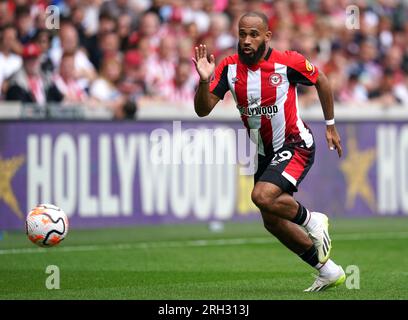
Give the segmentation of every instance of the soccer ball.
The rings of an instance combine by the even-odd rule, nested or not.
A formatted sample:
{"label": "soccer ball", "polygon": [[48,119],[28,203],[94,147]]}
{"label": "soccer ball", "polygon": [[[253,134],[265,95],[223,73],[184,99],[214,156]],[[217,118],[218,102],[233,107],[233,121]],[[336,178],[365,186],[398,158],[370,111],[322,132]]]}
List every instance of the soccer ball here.
{"label": "soccer ball", "polygon": [[66,237],[68,230],[68,220],[66,215],[63,210],[51,204],[40,204],[28,213],[26,220],[26,233],[29,239],[35,244],[42,247],[51,247],[58,244]]}

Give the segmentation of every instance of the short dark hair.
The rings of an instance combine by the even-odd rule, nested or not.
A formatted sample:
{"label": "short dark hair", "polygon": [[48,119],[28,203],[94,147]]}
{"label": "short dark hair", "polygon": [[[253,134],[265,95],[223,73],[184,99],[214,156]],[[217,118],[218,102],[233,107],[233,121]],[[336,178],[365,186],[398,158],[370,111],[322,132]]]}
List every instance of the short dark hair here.
{"label": "short dark hair", "polygon": [[125,103],[123,105],[124,119],[135,119],[137,112],[138,107],[136,101],[133,99],[127,99]]}
{"label": "short dark hair", "polygon": [[33,38],[34,41],[38,41],[40,37],[42,34],[46,34],[48,38],[48,42],[49,41],[51,42],[53,37],[52,33],[47,29],[43,28],[41,28],[37,30],[36,31]]}
{"label": "short dark hair", "polygon": [[0,41],[4,40],[3,39],[4,32],[9,29],[12,29],[16,31],[17,33],[17,29],[14,25],[10,24],[6,24],[0,28]]}
{"label": "short dark hair", "polygon": [[17,30],[16,26],[10,23],[8,23],[6,24],[1,27],[0,28],[0,33],[2,34],[5,30],[10,29],[14,29],[16,32]]}
{"label": "short dark hair", "polygon": [[30,14],[30,9],[29,7],[24,5],[20,5],[15,8],[15,18],[17,19],[22,17],[29,16]]}
{"label": "short dark hair", "polygon": [[257,17],[261,18],[266,28],[268,28],[269,24],[269,22],[268,18],[264,13],[256,11],[250,11],[252,12],[248,12],[241,16],[240,21],[244,18],[249,17]]}
{"label": "short dark hair", "polygon": [[105,10],[101,12],[100,13],[98,17],[99,22],[101,20],[110,20],[116,23],[116,19],[114,15],[108,11],[106,10]]}

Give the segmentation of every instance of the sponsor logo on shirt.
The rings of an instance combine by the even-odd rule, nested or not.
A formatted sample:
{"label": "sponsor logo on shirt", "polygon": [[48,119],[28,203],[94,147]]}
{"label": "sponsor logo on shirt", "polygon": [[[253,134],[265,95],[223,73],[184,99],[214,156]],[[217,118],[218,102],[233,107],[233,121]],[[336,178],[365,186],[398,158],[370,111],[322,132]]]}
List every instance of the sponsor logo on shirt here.
{"label": "sponsor logo on shirt", "polygon": [[276,105],[261,106],[260,102],[260,98],[256,98],[250,97],[248,99],[248,107],[237,105],[237,107],[241,115],[244,115],[250,117],[256,116],[260,116],[264,115],[265,117],[269,119],[273,117],[278,111],[278,106]]}
{"label": "sponsor logo on shirt", "polygon": [[312,64],[306,59],[305,62],[306,70],[312,74],[314,73],[315,69],[314,65]]}

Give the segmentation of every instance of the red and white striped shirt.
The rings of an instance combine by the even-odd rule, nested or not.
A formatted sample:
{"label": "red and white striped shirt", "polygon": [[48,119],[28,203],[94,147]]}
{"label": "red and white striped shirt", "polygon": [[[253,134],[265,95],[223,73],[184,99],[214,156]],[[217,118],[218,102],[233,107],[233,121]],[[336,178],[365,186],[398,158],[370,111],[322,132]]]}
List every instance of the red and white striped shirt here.
{"label": "red and white striped shirt", "polygon": [[225,58],[216,69],[214,78],[210,84],[210,91],[222,100],[226,92],[230,90],[235,100],[243,122],[246,128],[256,130],[258,134],[258,153],[262,155],[269,155],[278,150],[288,143],[304,141],[308,148],[313,144],[313,136],[300,117],[297,95],[297,84],[314,85],[318,77],[318,69],[303,56],[295,51],[288,51],[282,52],[269,48],[265,58],[255,65],[248,66],[241,62],[237,54]]}

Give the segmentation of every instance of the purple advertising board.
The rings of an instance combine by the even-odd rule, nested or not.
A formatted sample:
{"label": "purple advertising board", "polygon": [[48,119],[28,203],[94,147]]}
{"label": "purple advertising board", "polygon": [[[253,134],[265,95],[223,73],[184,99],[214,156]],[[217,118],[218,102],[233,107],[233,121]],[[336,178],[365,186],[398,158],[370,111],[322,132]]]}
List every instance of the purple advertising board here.
{"label": "purple advertising board", "polygon": [[[222,220],[242,220],[259,219],[258,211],[251,201],[250,196],[254,178],[245,171],[252,165],[237,154],[249,150],[242,124],[238,122],[205,121],[85,122],[42,122],[2,121],[0,125],[0,230],[22,229],[26,213],[38,203],[52,203],[62,208],[67,214],[72,228],[140,224],[177,223]],[[309,121],[308,125],[312,129],[316,144],[315,163],[300,186],[296,198],[311,210],[322,211],[331,216],[347,217],[408,214],[408,125],[400,122],[362,122],[338,123],[337,127],[341,135],[344,154],[339,160],[336,152],[328,149],[325,137],[325,123]]]}

